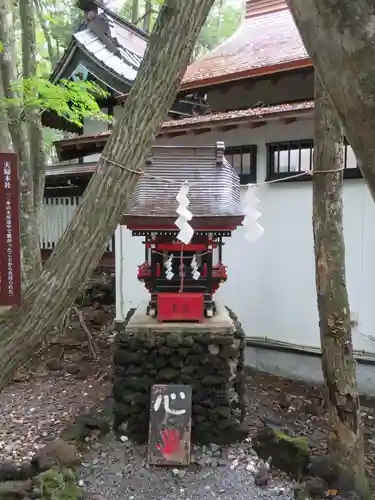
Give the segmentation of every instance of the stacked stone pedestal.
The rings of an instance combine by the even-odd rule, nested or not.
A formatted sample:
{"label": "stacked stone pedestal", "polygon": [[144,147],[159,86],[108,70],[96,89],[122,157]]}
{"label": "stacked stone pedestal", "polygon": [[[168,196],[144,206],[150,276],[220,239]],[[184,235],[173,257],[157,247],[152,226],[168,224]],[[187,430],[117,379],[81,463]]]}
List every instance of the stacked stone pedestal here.
{"label": "stacked stone pedestal", "polygon": [[200,324],[178,323],[160,323],[146,315],[144,305],[141,305],[128,320],[127,324],[120,326],[116,339],[114,358],[114,379],[113,392],[115,403],[115,428],[126,422],[128,436],[138,442],[147,442],[149,426],[150,396],[151,386],[155,384],[183,384],[192,386],[193,394],[192,419],[192,439],[201,443],[228,443],[240,439],[243,435],[242,423],[245,409],[244,398],[244,335],[241,327],[233,313],[227,309],[219,306],[217,315]]}

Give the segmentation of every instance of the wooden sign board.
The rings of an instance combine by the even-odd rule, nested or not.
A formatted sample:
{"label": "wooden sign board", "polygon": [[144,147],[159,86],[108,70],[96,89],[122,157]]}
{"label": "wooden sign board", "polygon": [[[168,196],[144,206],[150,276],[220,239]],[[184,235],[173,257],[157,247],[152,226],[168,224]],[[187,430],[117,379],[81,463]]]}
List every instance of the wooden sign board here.
{"label": "wooden sign board", "polygon": [[0,306],[11,306],[20,305],[21,301],[21,282],[20,259],[19,205],[19,190],[18,167],[17,155],[13,153],[0,153]]}
{"label": "wooden sign board", "polygon": [[188,466],[190,462],[191,424],[192,390],[191,386],[183,385],[154,385],[151,389],[151,396],[148,451],[148,460],[150,465],[177,466]]}

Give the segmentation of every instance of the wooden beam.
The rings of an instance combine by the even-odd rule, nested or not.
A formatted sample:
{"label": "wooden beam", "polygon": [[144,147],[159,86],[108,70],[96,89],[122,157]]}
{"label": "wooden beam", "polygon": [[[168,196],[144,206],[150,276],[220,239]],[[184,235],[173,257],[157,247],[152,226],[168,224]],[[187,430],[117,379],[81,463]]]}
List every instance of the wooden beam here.
{"label": "wooden beam", "polygon": [[213,129],[211,127],[209,128],[201,128],[194,130],[193,129],[193,134],[196,135],[201,135],[209,132]]}
{"label": "wooden beam", "polygon": [[255,121],[257,122],[253,122],[249,124],[249,127],[253,129],[259,128],[267,124],[267,121]]}
{"label": "wooden beam", "polygon": [[218,127],[218,130],[226,132],[227,131],[233,130],[238,128],[239,125],[237,124],[231,124],[233,125],[228,125],[220,127]]}
{"label": "wooden beam", "polygon": [[297,121],[297,118],[293,117],[288,117],[290,118],[285,118],[281,119],[281,122],[286,125],[293,123]]}
{"label": "wooden beam", "polygon": [[182,135],[186,135],[187,132],[183,130],[181,131],[171,132],[164,134],[162,135],[170,138],[177,137]]}

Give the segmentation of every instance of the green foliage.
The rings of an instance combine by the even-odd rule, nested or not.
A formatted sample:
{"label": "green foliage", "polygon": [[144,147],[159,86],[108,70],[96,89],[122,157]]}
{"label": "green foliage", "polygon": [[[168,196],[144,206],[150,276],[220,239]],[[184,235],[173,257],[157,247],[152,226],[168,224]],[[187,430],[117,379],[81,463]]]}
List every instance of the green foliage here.
{"label": "green foliage", "polygon": [[[120,11],[120,15],[126,20],[131,22],[132,16],[133,0],[126,0],[121,10]],[[164,0],[152,0],[151,5],[152,10],[151,17],[151,30],[155,22],[160,8],[160,7],[164,2]],[[146,10],[146,4],[145,0],[139,0],[138,3],[139,22],[137,23],[138,27],[142,27],[143,21],[142,19],[145,14]]]}
{"label": "green foliage", "polygon": [[[69,44],[73,33],[77,30],[80,23],[83,19],[83,12],[77,6],[77,0],[40,0],[39,4],[41,8],[39,11],[39,23],[44,25],[44,29],[49,35],[53,44],[55,60],[59,60],[65,49]],[[43,46],[43,56],[48,60],[49,55],[44,43]],[[44,33],[40,30],[40,38],[46,37]]]}
{"label": "green foliage", "polygon": [[[213,7],[199,36],[196,45],[194,56],[196,58],[211,50],[233,34],[240,24],[243,9],[235,7],[226,0],[216,0]],[[131,23],[132,15],[133,0],[126,0],[119,14]],[[165,0],[152,0],[152,6],[153,10],[151,18],[152,27],[157,17],[158,10]],[[140,18],[145,14],[145,0],[139,0],[138,4]]]}
{"label": "green foliage", "polygon": [[107,92],[93,82],[74,81],[63,80],[57,85],[43,78],[35,77],[18,81],[13,84],[18,98],[11,100],[7,100],[2,103],[5,108],[10,105],[16,105],[22,107],[26,112],[28,108],[36,108],[41,112],[48,110],[53,111],[59,116],[78,126],[83,126],[83,118],[90,117],[100,120],[107,120],[110,118],[100,110],[97,99],[107,96]]}
{"label": "green foliage", "polygon": [[71,469],[64,469],[60,470],[56,468],[52,468],[42,473],[36,478],[42,500],[80,500],[82,497],[82,490],[77,485],[77,479],[74,473]]}

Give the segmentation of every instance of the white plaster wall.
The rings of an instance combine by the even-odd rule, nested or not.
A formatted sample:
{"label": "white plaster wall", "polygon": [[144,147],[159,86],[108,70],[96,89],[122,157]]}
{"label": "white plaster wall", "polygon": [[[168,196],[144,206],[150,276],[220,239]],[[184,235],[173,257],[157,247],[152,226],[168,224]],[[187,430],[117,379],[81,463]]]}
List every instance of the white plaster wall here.
{"label": "white plaster wall", "polygon": [[[312,231],[312,184],[308,181],[259,185],[260,211],[263,215],[259,221],[266,230],[259,242],[250,245],[243,237],[243,231],[240,227],[228,241],[224,249],[224,262],[228,267],[229,281],[223,285],[218,294],[221,300],[233,308],[239,316],[248,336],[266,338],[277,341],[318,348],[320,344],[315,289],[314,265]],[[353,335],[355,349],[375,354],[375,343],[367,335],[375,335],[375,317],[372,303],[375,290],[375,230],[375,206],[363,181],[347,179],[344,188],[344,226],[346,245],[347,278],[352,314],[359,324]],[[245,144],[258,144],[257,170],[259,183],[264,181],[266,173],[266,142],[312,138],[312,120],[303,120],[287,125],[275,122],[257,129],[244,128],[226,132],[217,131],[202,135],[193,135],[162,142],[159,144],[212,144],[222,140],[229,146]],[[133,238],[127,229],[119,229],[116,236],[117,278],[117,320],[122,320],[129,308],[135,306],[148,296],[143,285],[136,280],[137,265],[141,263],[144,255],[141,238]],[[120,259],[120,241],[123,249],[123,260]]]}
{"label": "white plaster wall", "polygon": [[[96,120],[92,118],[84,118],[83,133],[85,135],[89,135],[101,132],[108,131],[108,122],[99,120]],[[96,162],[99,160],[100,154],[87,155],[89,156],[84,157],[84,162],[89,162],[87,163]],[[106,114],[108,113],[108,108],[102,108],[101,111]]]}
{"label": "white plaster wall", "polygon": [[[301,352],[288,352],[271,349],[258,348],[253,346],[250,346],[245,348],[245,365],[260,371],[274,374],[274,375],[303,381],[313,385],[323,384],[324,380],[321,365],[321,356],[307,355]],[[365,363],[357,363],[357,379],[358,389],[360,393],[369,396],[375,397],[375,390],[374,377],[375,373],[373,364]]]}

